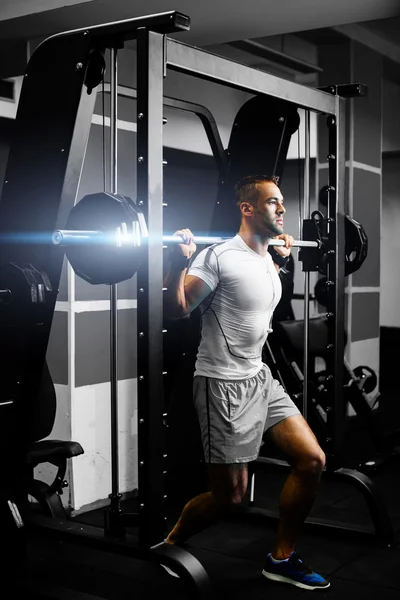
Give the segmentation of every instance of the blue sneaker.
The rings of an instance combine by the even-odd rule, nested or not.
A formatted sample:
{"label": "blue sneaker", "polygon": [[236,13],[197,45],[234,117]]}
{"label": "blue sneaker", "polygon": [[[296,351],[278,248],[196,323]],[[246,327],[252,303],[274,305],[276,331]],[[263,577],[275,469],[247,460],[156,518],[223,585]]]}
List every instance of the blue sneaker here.
{"label": "blue sneaker", "polygon": [[319,575],[311,570],[300,558],[294,551],[287,560],[277,563],[273,562],[271,558],[271,554],[268,555],[262,574],[267,578],[274,581],[283,582],[308,590],[325,589],[331,586],[329,582]]}

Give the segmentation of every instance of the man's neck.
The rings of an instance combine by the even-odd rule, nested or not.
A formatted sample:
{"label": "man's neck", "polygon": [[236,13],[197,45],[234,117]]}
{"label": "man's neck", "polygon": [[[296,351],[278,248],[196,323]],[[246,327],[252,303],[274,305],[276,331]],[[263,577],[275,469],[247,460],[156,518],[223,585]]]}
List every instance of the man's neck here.
{"label": "man's neck", "polygon": [[238,234],[249,247],[251,249],[258,254],[265,257],[268,251],[268,247],[271,237],[271,236],[265,237],[255,233],[252,231],[241,226],[239,230]]}

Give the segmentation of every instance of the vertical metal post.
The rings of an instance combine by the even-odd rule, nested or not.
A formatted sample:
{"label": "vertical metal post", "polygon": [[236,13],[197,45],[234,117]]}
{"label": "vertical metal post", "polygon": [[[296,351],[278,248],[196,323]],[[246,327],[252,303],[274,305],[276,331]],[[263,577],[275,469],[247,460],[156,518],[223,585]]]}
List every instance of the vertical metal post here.
{"label": "vertical metal post", "polygon": [[[309,305],[310,283],[310,274],[308,270],[304,274],[304,342],[303,365],[303,372],[304,376],[303,383],[303,416],[307,421],[308,409],[308,390],[309,356]],[[305,148],[304,171],[304,219],[310,219],[310,181],[309,177],[310,171],[310,110],[305,111]]]}
{"label": "vertical metal post", "polygon": [[[119,435],[118,416],[118,334],[117,330],[118,324],[118,308],[117,304],[118,298],[117,285],[113,283],[110,287],[110,394],[111,416],[111,476],[112,490],[110,496],[110,508],[106,513],[105,528],[108,533],[121,534],[123,531],[118,520],[121,511],[120,506],[121,495],[119,491],[119,463],[118,440]],[[117,139],[118,95],[118,56],[116,48],[110,48],[110,193],[117,193],[118,184],[117,159],[118,150]]]}
{"label": "vertical metal post", "polygon": [[328,436],[326,440],[327,455],[336,460],[331,461],[333,469],[335,461],[339,463],[342,449],[344,425],[343,373],[344,365],[344,292],[345,258],[344,199],[345,173],[345,99],[336,96],[336,115],[328,117],[329,149],[329,185],[327,234],[328,238],[327,297],[328,350],[327,369],[328,373],[327,382],[329,401],[327,416]]}
{"label": "vertical metal post", "polygon": [[164,35],[138,28],[137,44],[137,199],[148,225],[148,239],[152,241],[144,247],[143,265],[138,272],[138,299],[137,303],[138,335],[138,451],[139,473],[139,546],[148,548],[163,541],[165,532],[164,503],[165,437],[165,426],[163,420],[163,282],[163,204],[163,80],[165,67],[164,46]]}

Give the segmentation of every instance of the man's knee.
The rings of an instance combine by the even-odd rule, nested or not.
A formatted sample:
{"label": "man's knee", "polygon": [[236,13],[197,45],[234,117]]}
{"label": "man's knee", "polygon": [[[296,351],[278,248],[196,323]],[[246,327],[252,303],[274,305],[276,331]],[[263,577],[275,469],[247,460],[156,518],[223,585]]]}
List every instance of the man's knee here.
{"label": "man's knee", "polygon": [[245,490],[240,488],[236,488],[230,489],[228,486],[227,489],[219,489],[215,491],[212,490],[212,494],[215,502],[218,507],[221,511],[227,511],[234,510],[235,507],[241,504],[245,495]]}
{"label": "man's knee", "polygon": [[321,448],[318,445],[317,447],[309,450],[300,456],[298,460],[294,465],[294,467],[298,473],[307,476],[319,478],[324,470],[326,462],[326,458],[325,454]]}

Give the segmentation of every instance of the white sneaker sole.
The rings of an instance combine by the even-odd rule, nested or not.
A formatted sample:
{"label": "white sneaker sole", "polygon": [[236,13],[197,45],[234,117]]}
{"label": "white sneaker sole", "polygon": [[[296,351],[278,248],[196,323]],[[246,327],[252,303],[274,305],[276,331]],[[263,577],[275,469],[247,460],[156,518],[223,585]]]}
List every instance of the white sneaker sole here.
{"label": "white sneaker sole", "polygon": [[287,583],[303,589],[310,590],[325,590],[331,586],[329,582],[324,586],[313,586],[301,583],[294,580],[281,575],[273,574],[267,571],[263,570],[262,575],[271,580],[284,583]]}

